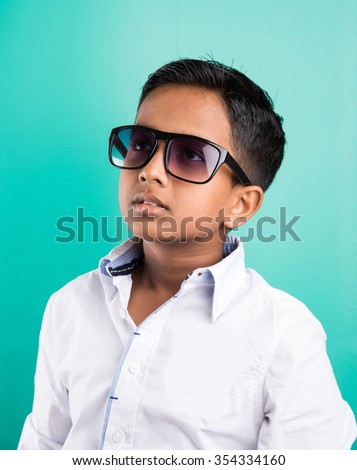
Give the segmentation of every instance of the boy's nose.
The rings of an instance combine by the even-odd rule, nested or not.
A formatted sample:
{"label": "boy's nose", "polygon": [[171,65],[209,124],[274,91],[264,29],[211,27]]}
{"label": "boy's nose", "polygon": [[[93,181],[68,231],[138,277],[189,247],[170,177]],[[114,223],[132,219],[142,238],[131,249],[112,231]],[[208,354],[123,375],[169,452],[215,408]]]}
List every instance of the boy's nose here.
{"label": "boy's nose", "polygon": [[159,143],[154,155],[148,163],[142,168],[140,170],[138,178],[142,183],[149,182],[147,183],[155,182],[163,186],[166,186],[168,178],[168,174],[165,167],[164,158],[167,142],[162,140]]}

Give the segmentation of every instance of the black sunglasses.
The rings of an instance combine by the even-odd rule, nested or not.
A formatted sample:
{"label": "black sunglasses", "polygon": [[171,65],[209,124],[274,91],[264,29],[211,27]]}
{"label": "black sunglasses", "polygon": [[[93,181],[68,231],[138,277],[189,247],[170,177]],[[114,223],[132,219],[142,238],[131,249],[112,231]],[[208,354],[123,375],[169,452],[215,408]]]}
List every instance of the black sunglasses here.
{"label": "black sunglasses", "polygon": [[159,140],[165,140],[167,144],[164,158],[166,171],[174,177],[187,182],[201,184],[206,183],[211,180],[222,164],[226,163],[239,179],[243,185],[251,185],[250,181],[239,165],[227,150],[217,144],[202,138],[189,135],[164,132],[141,126],[132,125],[114,128],[110,134],[109,145],[109,159],[114,166],[124,169],[138,169],[144,167],[154,155],[157,149]]}

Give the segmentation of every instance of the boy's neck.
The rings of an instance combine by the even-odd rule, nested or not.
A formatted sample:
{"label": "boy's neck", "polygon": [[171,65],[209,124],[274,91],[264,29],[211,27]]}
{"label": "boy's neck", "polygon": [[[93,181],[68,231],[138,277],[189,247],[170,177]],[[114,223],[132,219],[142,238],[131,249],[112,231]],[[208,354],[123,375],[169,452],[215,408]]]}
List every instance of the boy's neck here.
{"label": "boy's neck", "polygon": [[205,243],[190,243],[177,245],[168,243],[150,243],[143,241],[144,257],[144,261],[137,273],[140,277],[140,282],[144,283],[155,291],[160,292],[165,291],[173,293],[177,292],[186,276],[199,267],[203,267],[210,266],[218,262],[223,258],[224,248],[224,242],[218,238],[218,239]]}

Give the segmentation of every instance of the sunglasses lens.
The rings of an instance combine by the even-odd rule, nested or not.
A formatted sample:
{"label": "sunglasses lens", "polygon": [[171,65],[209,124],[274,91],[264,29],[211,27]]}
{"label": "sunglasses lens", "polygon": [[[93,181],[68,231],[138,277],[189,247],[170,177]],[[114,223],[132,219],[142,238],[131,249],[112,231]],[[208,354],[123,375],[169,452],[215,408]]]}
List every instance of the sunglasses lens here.
{"label": "sunglasses lens", "polygon": [[139,128],[126,128],[118,131],[112,138],[111,151],[111,156],[113,164],[122,168],[137,168],[142,166],[150,156],[155,146],[155,137],[152,132]]}
{"label": "sunglasses lens", "polygon": [[209,144],[202,141],[190,138],[183,138],[179,137],[174,139],[170,142],[167,154],[167,167],[172,174],[186,180],[193,182],[204,182],[209,179],[216,167],[220,156],[218,149]]}

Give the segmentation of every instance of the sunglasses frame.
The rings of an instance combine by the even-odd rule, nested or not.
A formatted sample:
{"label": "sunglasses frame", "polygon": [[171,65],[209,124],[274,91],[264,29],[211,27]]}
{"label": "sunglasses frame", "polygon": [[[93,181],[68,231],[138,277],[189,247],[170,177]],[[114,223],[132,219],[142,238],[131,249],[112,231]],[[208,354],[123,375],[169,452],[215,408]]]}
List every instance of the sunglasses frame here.
{"label": "sunglasses frame", "polygon": [[[149,163],[155,154],[160,140],[163,140],[167,142],[164,155],[164,162],[166,171],[172,176],[183,181],[195,184],[204,184],[210,181],[214,176],[220,167],[225,163],[228,165],[244,186],[248,186],[252,184],[247,176],[240,166],[227,150],[215,143],[206,139],[192,135],[166,132],[142,126],[134,125],[128,125],[124,126],[120,126],[112,129],[109,139],[109,151],[108,149],[110,163],[115,167],[127,170],[134,170],[142,168]],[[176,138],[185,138],[194,139],[212,146],[219,152],[219,158],[215,167],[212,173],[208,179],[204,181],[194,181],[183,178],[172,173],[168,167],[168,158],[171,142]],[[148,158],[142,165],[135,167],[121,167],[114,163],[112,155],[112,148],[115,141],[118,150],[122,149],[124,155],[128,150],[125,148],[117,137],[117,134],[122,130],[126,130],[127,129],[135,129],[147,131],[154,135],[155,139],[155,144]]]}

